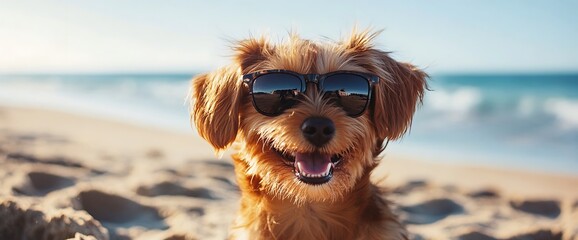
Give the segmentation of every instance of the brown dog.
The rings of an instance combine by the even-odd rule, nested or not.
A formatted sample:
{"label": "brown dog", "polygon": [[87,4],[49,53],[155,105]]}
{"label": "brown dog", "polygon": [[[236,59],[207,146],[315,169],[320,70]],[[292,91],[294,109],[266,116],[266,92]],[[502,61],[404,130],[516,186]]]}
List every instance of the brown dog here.
{"label": "brown dog", "polygon": [[201,136],[219,152],[224,150],[234,142],[238,144],[238,152],[233,156],[237,180],[242,194],[240,211],[233,227],[230,237],[236,239],[407,239],[406,231],[393,214],[379,187],[370,182],[370,174],[379,162],[379,155],[383,150],[384,141],[399,139],[409,128],[417,103],[421,102],[426,84],[427,74],[409,64],[398,62],[389,57],[388,53],[374,48],[371,42],[378,33],[360,32],[354,31],[349,38],[340,42],[320,43],[302,39],[294,35],[285,43],[272,45],[264,38],[240,41],[236,48],[235,61],[230,65],[210,73],[197,76],[192,83],[191,115]]}

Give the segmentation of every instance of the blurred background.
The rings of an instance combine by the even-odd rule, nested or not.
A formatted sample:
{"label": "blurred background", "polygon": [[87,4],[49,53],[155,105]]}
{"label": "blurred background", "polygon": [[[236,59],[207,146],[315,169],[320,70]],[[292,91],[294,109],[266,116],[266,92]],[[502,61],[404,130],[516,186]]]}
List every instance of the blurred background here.
{"label": "blurred background", "polygon": [[93,116],[126,121],[191,134],[186,99],[189,80],[195,75],[229,63],[232,41],[267,34],[275,41],[282,41],[292,29],[303,37],[319,40],[328,38],[336,40],[348,35],[354,26],[385,29],[376,42],[378,48],[390,51],[395,59],[412,63],[422,68],[431,75],[430,88],[423,105],[416,115],[411,132],[402,140],[389,145],[387,151],[417,156],[425,160],[480,165],[578,175],[578,34],[578,1],[470,1],[466,4],[459,1],[308,1],[159,1],[155,2],[129,1],[0,1],[0,106],[28,106],[62,110]]}

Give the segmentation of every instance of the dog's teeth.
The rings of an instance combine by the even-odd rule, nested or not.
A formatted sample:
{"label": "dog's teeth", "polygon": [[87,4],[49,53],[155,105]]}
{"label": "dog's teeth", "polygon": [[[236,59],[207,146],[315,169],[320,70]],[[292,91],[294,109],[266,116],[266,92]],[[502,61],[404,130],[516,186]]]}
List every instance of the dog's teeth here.
{"label": "dog's teeth", "polygon": [[320,178],[328,176],[330,172],[330,168],[328,168],[325,172],[316,174],[314,173],[299,172],[301,173],[299,174],[304,177],[313,178]]}
{"label": "dog's teeth", "polygon": [[321,175],[323,176],[327,176],[329,173],[331,168],[329,165]]}

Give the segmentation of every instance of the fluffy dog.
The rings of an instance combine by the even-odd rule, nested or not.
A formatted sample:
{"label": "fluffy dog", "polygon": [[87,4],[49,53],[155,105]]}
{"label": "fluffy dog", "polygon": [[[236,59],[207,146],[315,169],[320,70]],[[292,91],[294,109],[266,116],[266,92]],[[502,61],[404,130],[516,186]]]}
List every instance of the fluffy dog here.
{"label": "fluffy dog", "polygon": [[[355,31],[348,37],[338,42],[315,42],[303,39],[293,34],[283,43],[273,44],[263,37],[240,41],[235,47],[234,63],[213,72],[196,76],[192,82],[191,117],[200,135],[219,153],[235,143],[237,153],[233,155],[236,176],[241,192],[241,208],[231,230],[230,239],[407,239],[407,231],[392,212],[379,187],[370,182],[370,174],[379,162],[385,141],[400,139],[409,128],[417,104],[421,102],[426,86],[427,75],[412,65],[395,61],[384,51],[375,48],[372,42],[379,32]],[[361,113],[352,116],[347,100],[335,99],[344,96],[354,96],[349,93],[328,95],[324,89],[329,87],[328,79],[321,88],[319,79],[332,72],[357,74],[358,79],[368,79],[371,88],[370,95],[358,97],[367,104]],[[298,87],[288,89],[288,93],[294,102],[288,105],[285,95],[281,95],[279,90],[264,94],[274,100],[260,99],[255,89],[254,74],[269,70],[282,70],[294,75],[291,81],[306,79],[304,91]],[[287,105],[281,110],[270,105],[280,103]],[[271,84],[281,85],[282,79],[275,79]],[[330,81],[348,85],[334,77]],[[357,110],[362,109],[361,105],[350,107]],[[261,79],[258,84],[270,84]]]}

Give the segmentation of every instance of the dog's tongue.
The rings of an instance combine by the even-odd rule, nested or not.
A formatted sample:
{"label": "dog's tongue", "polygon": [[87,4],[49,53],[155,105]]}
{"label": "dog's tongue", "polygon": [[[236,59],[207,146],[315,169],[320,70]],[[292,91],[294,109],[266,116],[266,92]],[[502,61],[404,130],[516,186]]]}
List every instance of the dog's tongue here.
{"label": "dog's tongue", "polygon": [[322,175],[329,171],[332,165],[331,158],[330,154],[323,154],[316,152],[312,153],[297,153],[295,156],[295,167],[297,171],[302,174],[311,175]]}

